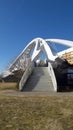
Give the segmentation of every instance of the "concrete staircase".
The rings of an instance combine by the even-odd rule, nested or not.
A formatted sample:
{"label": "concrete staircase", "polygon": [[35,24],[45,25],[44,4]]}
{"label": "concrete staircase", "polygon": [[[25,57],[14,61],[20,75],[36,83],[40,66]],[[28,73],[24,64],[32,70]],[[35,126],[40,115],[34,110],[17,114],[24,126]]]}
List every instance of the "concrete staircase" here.
{"label": "concrete staircase", "polygon": [[51,78],[48,72],[48,67],[35,67],[33,73],[32,74],[26,83],[24,87],[23,91],[30,92],[28,91],[42,92],[46,92],[49,91],[47,92],[54,91],[54,89]]}

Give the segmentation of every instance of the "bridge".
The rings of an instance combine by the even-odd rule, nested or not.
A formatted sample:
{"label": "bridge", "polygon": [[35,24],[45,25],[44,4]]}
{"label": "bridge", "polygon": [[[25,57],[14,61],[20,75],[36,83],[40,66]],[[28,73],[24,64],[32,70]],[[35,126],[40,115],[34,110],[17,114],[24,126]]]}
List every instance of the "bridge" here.
{"label": "bridge", "polygon": [[[57,53],[57,52],[53,45],[55,42],[55,44],[59,44],[63,45],[68,46],[72,49],[73,49],[73,41],[58,39],[49,39],[35,38],[29,43],[28,44],[16,59],[10,65],[6,70],[2,72],[0,76],[2,80],[7,81],[11,81],[9,80],[16,81],[17,81],[19,85],[19,90],[22,91],[58,91],[58,87],[61,79],[64,75],[65,76],[67,70],[70,65],[66,60],[66,59],[62,57],[62,53]],[[46,59],[41,60],[40,57],[43,53],[44,55],[45,53]],[[58,83],[58,78],[60,75],[59,81]]]}

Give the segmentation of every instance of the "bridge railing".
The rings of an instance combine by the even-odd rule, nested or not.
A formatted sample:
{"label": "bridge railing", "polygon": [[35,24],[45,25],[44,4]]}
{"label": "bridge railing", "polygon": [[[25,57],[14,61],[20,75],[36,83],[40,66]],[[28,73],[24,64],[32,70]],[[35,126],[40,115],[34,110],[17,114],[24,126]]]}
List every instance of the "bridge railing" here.
{"label": "bridge railing", "polygon": [[57,83],[54,71],[52,66],[50,62],[48,62],[48,68],[49,74],[51,78],[53,84],[54,90],[55,91],[57,91]]}
{"label": "bridge railing", "polygon": [[27,58],[27,65],[25,69],[25,71],[19,83],[19,90],[22,91],[25,84],[27,80],[31,74],[33,70],[34,66],[34,65],[30,58]]}

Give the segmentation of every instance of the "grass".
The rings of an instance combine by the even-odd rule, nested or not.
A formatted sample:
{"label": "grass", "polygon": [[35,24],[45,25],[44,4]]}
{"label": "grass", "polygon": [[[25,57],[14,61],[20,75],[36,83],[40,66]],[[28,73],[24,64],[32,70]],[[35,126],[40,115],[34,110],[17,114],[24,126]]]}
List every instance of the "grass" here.
{"label": "grass", "polygon": [[73,96],[39,96],[33,96],[25,97],[25,95],[19,96],[4,96],[0,95],[0,130],[73,130]]}
{"label": "grass", "polygon": [[5,83],[7,82],[3,82],[1,83],[0,84],[0,91],[5,90],[14,90],[12,89],[16,90],[17,88],[17,83],[13,82],[9,82]]}

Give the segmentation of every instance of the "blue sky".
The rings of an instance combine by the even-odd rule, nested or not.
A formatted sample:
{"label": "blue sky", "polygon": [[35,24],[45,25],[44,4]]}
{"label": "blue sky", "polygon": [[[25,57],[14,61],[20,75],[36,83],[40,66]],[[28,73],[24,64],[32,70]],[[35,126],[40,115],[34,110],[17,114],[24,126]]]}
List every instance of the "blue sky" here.
{"label": "blue sky", "polygon": [[[72,40],[73,42],[73,0],[0,0],[0,71],[1,71],[7,67],[11,61],[17,57],[27,44],[33,39],[38,37],[45,38],[55,38]],[[57,45],[58,49],[60,50],[64,49],[63,46]]]}

